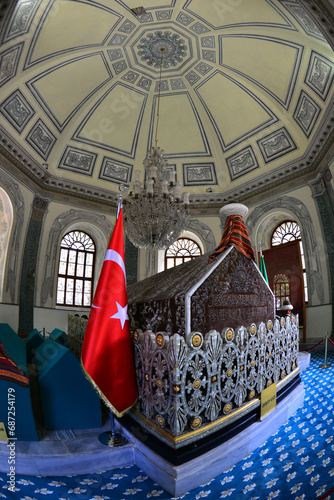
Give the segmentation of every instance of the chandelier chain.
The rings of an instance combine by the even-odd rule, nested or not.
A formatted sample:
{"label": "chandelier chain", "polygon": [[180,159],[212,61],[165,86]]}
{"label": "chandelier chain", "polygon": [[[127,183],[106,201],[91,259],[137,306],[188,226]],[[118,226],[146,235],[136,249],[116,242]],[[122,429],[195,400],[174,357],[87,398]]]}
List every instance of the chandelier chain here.
{"label": "chandelier chain", "polygon": [[159,83],[158,88],[157,107],[157,118],[155,136],[155,147],[157,150],[158,136],[158,129],[160,113],[160,99],[161,85],[162,75],[163,57],[163,53],[165,49],[162,46],[161,48],[161,59],[160,68]]}
{"label": "chandelier chain", "polygon": [[176,172],[168,163],[163,155],[163,151],[158,145],[158,129],[160,113],[160,104],[163,58],[163,53],[165,49],[161,47],[161,56],[159,82],[157,101],[157,113],[155,135],[155,144],[147,153],[143,163],[145,171],[144,182],[140,181],[141,171],[135,170],[134,179],[124,193],[123,209],[124,227],[131,242],[139,248],[165,249],[175,242],[187,225],[189,214],[189,193],[181,193],[181,182],[176,180]]}

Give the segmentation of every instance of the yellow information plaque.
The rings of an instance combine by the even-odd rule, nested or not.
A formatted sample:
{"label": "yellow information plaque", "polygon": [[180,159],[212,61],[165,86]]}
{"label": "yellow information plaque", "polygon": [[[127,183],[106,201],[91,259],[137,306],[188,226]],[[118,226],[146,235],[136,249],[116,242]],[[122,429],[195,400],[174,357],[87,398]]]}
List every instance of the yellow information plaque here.
{"label": "yellow information plaque", "polygon": [[6,430],[5,426],[3,422],[0,422],[0,442],[8,442],[8,439]]}
{"label": "yellow information plaque", "polygon": [[260,418],[262,419],[264,418],[276,408],[276,399],[277,395],[276,390],[276,383],[272,383],[268,388],[264,389],[261,393],[261,411]]}

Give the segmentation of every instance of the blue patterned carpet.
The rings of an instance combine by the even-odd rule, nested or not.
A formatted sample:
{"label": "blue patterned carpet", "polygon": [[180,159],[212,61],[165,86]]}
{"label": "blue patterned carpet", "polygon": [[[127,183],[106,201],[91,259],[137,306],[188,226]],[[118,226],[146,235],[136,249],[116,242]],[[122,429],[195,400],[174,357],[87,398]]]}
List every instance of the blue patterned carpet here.
{"label": "blue patterned carpet", "polygon": [[[197,500],[205,498],[212,500],[224,498],[235,500],[279,499],[310,500],[334,500],[334,353],[329,353],[328,362],[333,365],[325,370],[318,367],[324,363],[324,353],[312,352],[310,367],[301,374],[306,391],[305,403],[288,422],[262,446],[230,469],[211,481],[177,498],[188,500]],[[49,478],[25,476],[16,476],[16,485],[14,493],[8,490],[8,478],[5,473],[0,473],[0,498],[13,498],[23,500],[93,500],[112,499],[116,500],[141,499],[172,499],[173,497],[156,484],[135,466],[121,469],[80,476]]]}

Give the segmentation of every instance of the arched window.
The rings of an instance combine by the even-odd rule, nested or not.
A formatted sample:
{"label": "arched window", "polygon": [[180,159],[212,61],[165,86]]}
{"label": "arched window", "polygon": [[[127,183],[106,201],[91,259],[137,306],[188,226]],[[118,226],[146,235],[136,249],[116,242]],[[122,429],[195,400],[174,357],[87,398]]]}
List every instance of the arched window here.
{"label": "arched window", "polygon": [[288,297],[290,297],[290,284],[288,276],[284,274],[277,274],[274,276],[273,285],[273,292],[275,296],[276,308],[277,310],[281,309],[281,307],[283,304],[284,300]]}
{"label": "arched window", "polygon": [[68,233],[63,237],[60,247],[59,268],[57,286],[57,305],[76,307],[90,307],[92,298],[94,269],[95,245],[91,237],[82,231],[76,230]]}
{"label": "arched window", "polygon": [[299,225],[294,221],[286,221],[281,224],[277,226],[272,235],[271,245],[274,246],[283,244],[292,241],[297,240],[301,240],[301,235]]}
{"label": "arched window", "polygon": [[168,248],[165,253],[165,269],[168,269],[193,259],[203,254],[199,245],[193,240],[189,238],[180,238]]}
{"label": "arched window", "polygon": [[305,265],[305,259],[302,241],[301,236],[301,232],[298,224],[294,221],[285,221],[278,226],[277,226],[272,235],[271,242],[271,247],[276,246],[284,244],[295,240],[299,241],[300,252],[301,258],[301,262],[303,274],[304,292],[305,302],[308,302],[308,294],[307,279]]}

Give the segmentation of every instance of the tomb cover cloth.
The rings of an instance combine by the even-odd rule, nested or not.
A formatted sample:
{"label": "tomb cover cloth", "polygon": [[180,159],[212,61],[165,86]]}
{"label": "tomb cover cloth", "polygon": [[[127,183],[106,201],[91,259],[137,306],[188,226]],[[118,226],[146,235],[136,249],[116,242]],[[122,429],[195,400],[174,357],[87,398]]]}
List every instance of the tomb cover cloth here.
{"label": "tomb cover cloth", "polygon": [[129,324],[124,253],[123,216],[123,210],[121,207],[105,258],[87,324],[82,350],[81,361],[85,374],[109,409],[120,418],[133,406],[138,397],[133,351]]}
{"label": "tomb cover cloth", "polygon": [[22,386],[29,387],[29,380],[28,378],[21,369],[9,356],[0,341],[0,379],[6,380],[12,382],[14,382]]}
{"label": "tomb cover cloth", "polygon": [[242,216],[238,215],[231,215],[228,219],[226,223],[222,238],[220,243],[213,253],[210,256],[208,262],[210,263],[228,247],[228,246],[233,245],[235,246],[237,250],[247,257],[255,261],[254,251],[251,245],[247,231],[246,227],[243,220]]}

